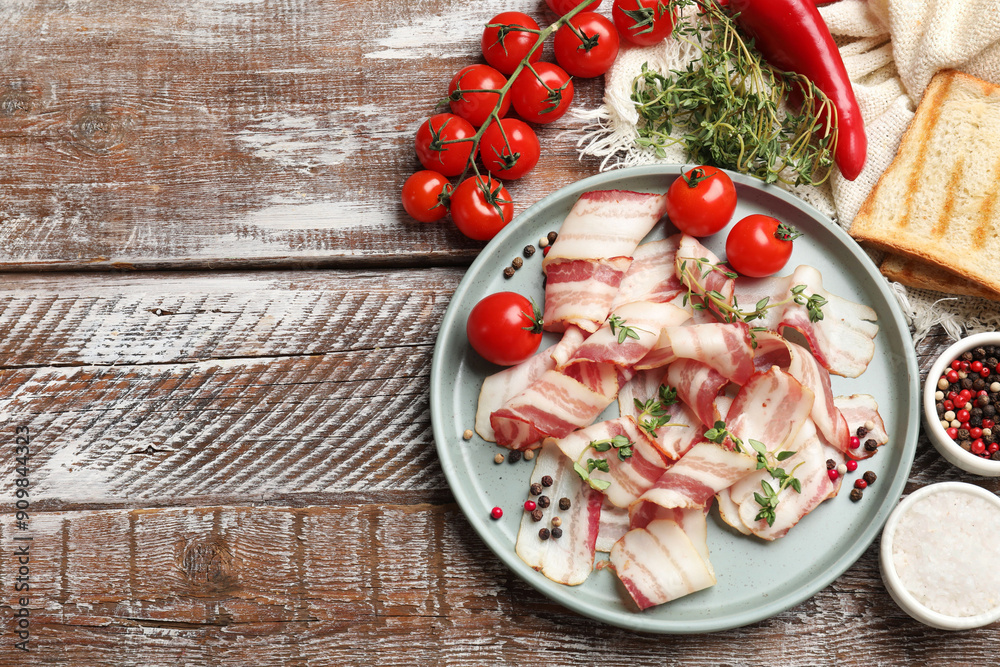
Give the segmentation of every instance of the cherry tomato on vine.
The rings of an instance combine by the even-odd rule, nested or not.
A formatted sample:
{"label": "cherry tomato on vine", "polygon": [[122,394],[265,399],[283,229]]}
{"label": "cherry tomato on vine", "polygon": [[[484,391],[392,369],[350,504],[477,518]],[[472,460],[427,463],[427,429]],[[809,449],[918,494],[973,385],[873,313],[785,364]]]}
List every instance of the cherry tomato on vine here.
{"label": "cherry tomato on vine", "polygon": [[504,118],[498,123],[491,123],[483,133],[479,147],[479,156],[487,171],[498,178],[511,179],[518,179],[536,166],[540,155],[540,145],[536,134],[528,124],[520,120],[512,118]]}
{"label": "cherry tomato on vine", "polygon": [[456,187],[451,196],[451,212],[453,221],[462,233],[471,239],[487,241],[493,238],[513,217],[513,203],[509,194],[500,181],[490,177],[474,176],[466,179]]}
{"label": "cherry tomato on vine", "polygon": [[726,243],[727,263],[737,272],[750,277],[766,277],[778,272],[784,267],[791,255],[794,239],[801,235],[798,231],[770,216],[759,214],[752,214],[738,221],[730,231]]}
{"label": "cherry tomato on vine", "polygon": [[447,178],[438,172],[430,170],[423,170],[415,173],[408,178],[404,184],[401,193],[402,203],[408,215],[421,222],[433,222],[441,219],[448,213],[447,200],[450,194],[451,186]]}
{"label": "cherry tomato on vine", "polygon": [[[462,117],[448,113],[441,113],[433,116],[422,124],[416,133],[415,147],[418,158],[426,169],[436,171],[446,176],[456,176],[463,172],[471,155],[473,144],[472,139],[476,133],[472,125]],[[445,143],[462,139],[469,139],[456,143]]]}
{"label": "cherry tomato on vine", "polygon": [[534,71],[525,68],[515,80],[510,90],[511,102],[516,112],[527,122],[544,124],[559,119],[565,112],[573,100],[574,88],[571,77],[559,66],[546,62],[539,62],[532,65]]}
{"label": "cherry tomato on vine", "polygon": [[[482,52],[488,64],[505,75],[511,75],[537,41],[539,28],[537,22],[529,16],[521,12],[504,12],[493,17],[485,28],[481,41]],[[530,54],[529,62],[535,62],[541,59],[544,44]],[[534,31],[519,30],[518,27]]]}
{"label": "cherry tomato on vine", "polygon": [[[455,74],[449,85],[449,99],[452,112],[464,118],[476,127],[482,126],[499,101],[499,92],[491,92],[500,89],[508,82],[503,74],[488,65],[476,64],[465,67]],[[497,115],[502,118],[507,112],[510,102],[509,97],[504,95]],[[490,92],[463,92],[465,91],[492,91]]]}
{"label": "cherry tomato on vine", "polygon": [[674,26],[674,17],[670,11],[667,3],[663,0],[614,0],[612,11],[612,17],[621,37],[630,43],[641,46],[650,46],[660,42],[671,34]]}
{"label": "cherry tomato on vine", "polygon": [[541,316],[535,304],[523,296],[513,292],[499,292],[485,297],[472,308],[467,321],[467,335],[471,345],[484,359],[500,366],[510,366],[526,360],[536,352],[542,339],[542,325]]}
{"label": "cherry tomato on vine", "polygon": [[592,12],[582,12],[572,18],[556,32],[553,46],[557,62],[571,75],[586,78],[591,78],[604,74],[614,62],[619,50],[619,36],[613,23],[603,15]]}
{"label": "cherry tomato on vine", "polygon": [[[546,3],[552,11],[561,16],[567,13],[578,5],[581,0],[546,0]],[[601,0],[596,0],[590,3],[583,11],[593,11],[601,4]]]}
{"label": "cherry tomato on vine", "polygon": [[735,210],[737,199],[735,188],[731,179],[725,172],[710,166],[701,166],[688,171],[674,180],[667,192],[667,214],[672,223],[681,231],[691,236],[702,237],[717,233],[729,223]]}

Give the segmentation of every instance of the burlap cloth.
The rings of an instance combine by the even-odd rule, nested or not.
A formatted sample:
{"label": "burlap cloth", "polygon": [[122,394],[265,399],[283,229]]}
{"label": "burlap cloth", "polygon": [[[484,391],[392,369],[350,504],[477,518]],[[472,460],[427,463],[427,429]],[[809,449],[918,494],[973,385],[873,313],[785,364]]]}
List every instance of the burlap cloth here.
{"label": "burlap cloth", "polygon": [[[940,69],[955,68],[1000,85],[1000,0],[841,0],[819,10],[839,45],[865,121],[869,145],[866,166],[856,181],[847,181],[837,172],[822,187],[803,186],[787,188],[847,228],[896,152],[898,144],[930,79]],[[688,160],[681,146],[670,147],[663,159],[635,146],[637,114],[630,99],[632,82],[644,62],[663,73],[684,67],[697,54],[691,47],[670,38],[655,47],[624,47],[611,71],[607,74],[604,105],[580,116],[592,122],[578,144],[582,153],[602,157],[601,170],[650,163],[683,163]],[[952,338],[979,331],[1000,329],[1000,303],[909,288],[893,283],[892,287],[912,328],[915,342],[924,337],[933,326],[940,323]]]}

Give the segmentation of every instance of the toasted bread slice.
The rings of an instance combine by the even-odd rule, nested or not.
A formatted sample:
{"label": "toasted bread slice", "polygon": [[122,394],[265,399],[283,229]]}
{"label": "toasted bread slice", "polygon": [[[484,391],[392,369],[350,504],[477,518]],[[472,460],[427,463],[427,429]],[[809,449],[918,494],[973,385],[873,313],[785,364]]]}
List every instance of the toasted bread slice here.
{"label": "toasted bread slice", "polygon": [[978,297],[991,300],[1000,301],[1000,293],[993,292],[978,284],[969,281],[962,277],[933,265],[901,255],[887,254],[880,265],[880,272],[889,279],[910,287],[952,294]]}
{"label": "toasted bread slice", "polygon": [[[934,76],[902,141],[894,161],[885,172],[852,223],[850,232],[854,238],[947,272],[938,276],[940,290],[955,293],[968,280],[989,292],[1000,293],[1000,184],[1000,87],[960,72],[948,69]],[[947,271],[956,277],[950,280]]]}

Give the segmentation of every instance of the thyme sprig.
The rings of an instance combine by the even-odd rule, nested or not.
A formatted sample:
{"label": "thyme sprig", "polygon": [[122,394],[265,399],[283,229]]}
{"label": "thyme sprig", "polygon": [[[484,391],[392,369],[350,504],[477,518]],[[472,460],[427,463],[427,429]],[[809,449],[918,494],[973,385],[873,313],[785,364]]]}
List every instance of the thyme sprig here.
{"label": "thyme sprig", "polygon": [[[717,0],[670,0],[671,9],[678,17],[673,36],[694,46],[701,54],[683,70],[671,70],[666,76],[643,65],[640,75],[634,79],[631,96],[640,117],[637,142],[664,158],[666,146],[682,143],[692,161],[733,169],[756,177],[764,181],[819,185],[830,176],[837,139],[836,122],[836,110],[830,100],[807,78],[792,72],[780,72],[769,65]],[[782,108],[782,103],[793,88],[803,99],[799,113]],[[698,7],[697,18],[678,11],[693,5]]]}
{"label": "thyme sprig", "polygon": [[[651,437],[656,438],[657,429],[670,424],[671,415],[667,413],[667,408],[677,402],[677,390],[665,384],[660,384],[658,389],[656,397],[641,401],[637,398],[634,399],[634,406],[640,412],[636,419],[640,428]],[[685,426],[681,424],[674,424]]]}
{"label": "thyme sprig", "polygon": [[640,338],[638,332],[651,333],[643,328],[629,326],[625,323],[628,321],[617,315],[611,315],[608,321],[612,335],[617,334],[617,343],[622,344],[629,338],[637,340]]}
{"label": "thyme sprig", "polygon": [[[794,456],[795,452],[786,450],[774,453],[768,451],[765,444],[749,437],[747,441],[756,460],[756,470],[765,469],[777,483],[777,489],[766,480],[761,480],[762,493],[756,491],[753,496],[761,508],[754,520],[765,520],[770,527],[775,522],[779,492],[789,487],[801,494],[801,481],[792,475],[802,462],[796,465],[791,472],[787,472],[777,464]],[[722,445],[727,438],[732,442],[736,451],[749,454],[742,440],[730,432],[723,421],[717,420],[713,428],[704,433],[705,439]]]}
{"label": "thyme sprig", "polygon": [[778,493],[786,488],[791,488],[801,494],[801,481],[792,474],[802,463],[797,464],[790,473],[785,471],[782,467],[778,467],[777,463],[794,456],[795,452],[785,450],[773,454],[768,452],[764,444],[756,440],[748,439],[749,443],[756,453],[757,463],[756,470],[765,469],[778,484],[777,490],[766,480],[761,480],[762,493],[754,492],[754,498],[761,508],[754,520],[765,520],[771,527],[776,519],[776,511],[778,503]]}
{"label": "thyme sprig", "polygon": [[[606,458],[588,458],[585,465],[578,460],[574,462],[573,468],[581,478],[596,490],[603,491],[610,487],[611,481],[595,479],[590,475],[595,471],[610,472],[610,466]],[[593,441],[585,448],[581,458],[591,449],[603,453],[615,448],[618,459],[623,462],[632,457],[634,444],[629,438],[623,435],[617,435],[608,439]]]}
{"label": "thyme sprig", "polygon": [[[692,309],[699,310],[711,308],[727,323],[738,321],[749,323],[764,318],[768,310],[794,303],[806,307],[810,322],[816,323],[824,318],[823,307],[828,304],[828,300],[820,294],[806,294],[807,285],[801,284],[792,287],[789,292],[789,297],[783,300],[772,302],[769,296],[765,296],[756,303],[753,310],[742,310],[735,295],[732,296],[732,304],[720,291],[706,289],[705,280],[712,271],[718,272],[728,278],[735,279],[736,274],[728,270],[724,265],[714,264],[706,258],[683,258],[676,258],[678,273],[682,282],[688,289],[682,300],[684,305],[691,304]],[[761,329],[756,327],[751,329],[751,335]],[[695,296],[702,300],[696,302]]]}

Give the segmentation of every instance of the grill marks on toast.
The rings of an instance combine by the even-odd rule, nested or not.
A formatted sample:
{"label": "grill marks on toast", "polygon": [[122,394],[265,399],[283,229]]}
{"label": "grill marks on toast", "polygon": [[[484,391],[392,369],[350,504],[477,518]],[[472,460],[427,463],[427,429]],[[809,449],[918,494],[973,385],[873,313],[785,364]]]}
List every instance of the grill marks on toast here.
{"label": "grill marks on toast", "polygon": [[[954,81],[954,76],[948,75],[939,86],[934,86],[928,92],[930,96],[921,102],[921,106],[928,104],[929,112],[924,115],[924,119],[916,128],[918,145],[925,146],[929,145],[934,135],[935,129],[940,120],[943,109],[943,101],[946,97]],[[925,160],[916,160],[916,164],[910,173],[910,177],[906,187],[905,202],[905,213],[898,222],[899,227],[904,228],[908,226],[914,214],[913,208],[916,195],[924,178]],[[920,119],[922,115],[918,113],[916,118]]]}
{"label": "grill marks on toast", "polygon": [[[961,184],[965,167],[965,157],[961,156],[955,163],[951,171],[948,181],[945,200],[939,217],[931,231],[932,236],[938,239],[942,239],[948,231],[950,223],[954,211],[957,191]],[[910,186],[909,196],[912,197],[912,180]]]}
{"label": "grill marks on toast", "polygon": [[[976,250],[981,250],[994,235],[993,231],[994,227],[993,220],[1000,188],[990,188],[984,198],[977,217],[975,227],[972,233],[972,247]],[[1000,177],[1000,155],[998,155],[988,173],[995,179]]]}

